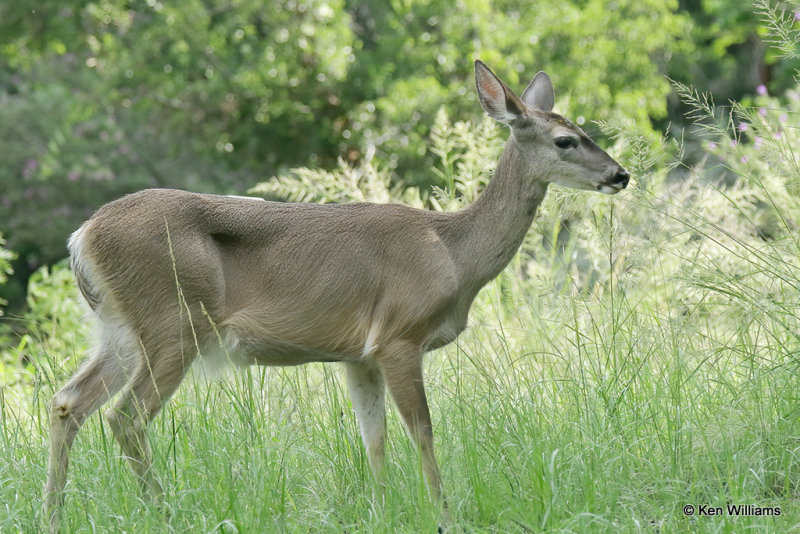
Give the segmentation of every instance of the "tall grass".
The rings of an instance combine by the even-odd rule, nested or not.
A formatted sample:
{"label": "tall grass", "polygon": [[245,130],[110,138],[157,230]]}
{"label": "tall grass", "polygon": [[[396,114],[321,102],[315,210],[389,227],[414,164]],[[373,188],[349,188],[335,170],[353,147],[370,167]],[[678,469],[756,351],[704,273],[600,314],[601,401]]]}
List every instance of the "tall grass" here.
{"label": "tall grass", "polygon": [[[729,316],[719,304],[699,314],[697,309],[708,296],[699,292],[686,311],[663,305],[673,294],[641,296],[627,273],[585,292],[574,278],[554,292],[545,280],[523,280],[512,269],[481,294],[471,328],[455,344],[429,356],[426,367],[437,441],[454,532],[576,532],[787,531],[797,523],[798,448],[795,367],[797,344],[773,344],[765,337],[792,326],[768,317]],[[427,501],[418,458],[394,413],[389,418],[388,478],[391,482],[384,507],[373,505],[368,470],[357,427],[336,366],[313,365],[287,369],[251,369],[219,382],[187,382],[150,429],[156,468],[167,492],[163,509],[141,502],[137,485],[100,417],[91,418],[75,443],[65,514],[65,531],[384,532],[432,532],[439,521],[439,510]],[[22,403],[2,402],[0,530],[35,531],[46,458],[46,406],[54,386],[42,376]],[[684,517],[685,504],[724,506],[729,502],[781,507],[781,517]],[[61,355],[47,353],[47,332],[42,332],[38,366],[61,369]]]}

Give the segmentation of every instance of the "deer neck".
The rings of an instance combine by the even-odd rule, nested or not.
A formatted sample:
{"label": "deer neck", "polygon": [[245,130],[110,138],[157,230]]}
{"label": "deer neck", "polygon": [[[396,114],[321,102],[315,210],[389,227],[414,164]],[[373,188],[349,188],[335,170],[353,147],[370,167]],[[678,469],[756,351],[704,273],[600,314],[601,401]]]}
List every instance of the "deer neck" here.
{"label": "deer neck", "polygon": [[462,283],[474,293],[503,270],[518,250],[546,193],[548,183],[542,179],[541,172],[528,158],[523,158],[522,150],[512,134],[502,154],[494,175],[478,199],[470,206],[459,213],[461,222],[457,238],[452,249],[454,259],[459,267]]}

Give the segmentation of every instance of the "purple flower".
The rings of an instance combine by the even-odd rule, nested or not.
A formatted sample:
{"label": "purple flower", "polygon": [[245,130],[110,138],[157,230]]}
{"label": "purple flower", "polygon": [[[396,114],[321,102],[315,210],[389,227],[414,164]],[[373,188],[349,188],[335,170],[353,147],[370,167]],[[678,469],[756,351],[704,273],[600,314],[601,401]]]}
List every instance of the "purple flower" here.
{"label": "purple flower", "polygon": [[730,141],[730,146],[734,148],[737,147],[738,143],[736,139]]}
{"label": "purple flower", "polygon": [[26,160],[23,166],[22,172],[23,178],[27,179],[31,177],[37,170],[39,165],[36,159],[31,158]]}
{"label": "purple flower", "polygon": [[77,170],[73,170],[68,173],[67,177],[68,181],[73,182],[75,182],[79,180],[80,174]]}
{"label": "purple flower", "polygon": [[51,212],[54,217],[69,217],[72,213],[72,209],[68,206],[63,206],[54,208]]}
{"label": "purple flower", "polygon": [[759,110],[759,115],[763,117],[766,117],[767,115],[767,108],[765,107],[760,107]]}
{"label": "purple flower", "polygon": [[763,96],[767,95],[768,91],[767,92],[767,87],[763,84],[761,84],[757,86],[756,91],[758,95]]}
{"label": "purple flower", "polygon": [[774,136],[776,140],[777,138],[778,140],[782,138],[782,134],[779,130],[779,132],[776,132]]}
{"label": "purple flower", "polygon": [[781,115],[780,113],[779,120],[782,124],[783,123],[787,122],[788,118],[788,116],[786,113],[782,113]]}
{"label": "purple flower", "polygon": [[747,163],[747,157],[745,156],[741,156],[741,158],[740,158],[742,163]]}
{"label": "purple flower", "polygon": [[761,147],[763,140],[760,136],[756,136],[754,139],[754,147],[758,149],[759,148]]}
{"label": "purple flower", "polygon": [[717,148],[717,144],[714,142],[709,142],[708,144],[708,148],[711,150],[713,150]]}
{"label": "purple flower", "polygon": [[739,122],[737,126],[737,128],[739,132],[743,132],[747,131],[748,127],[748,124],[745,122]]}
{"label": "purple flower", "polygon": [[795,21],[800,21],[800,11],[795,11],[794,13],[794,17]]}

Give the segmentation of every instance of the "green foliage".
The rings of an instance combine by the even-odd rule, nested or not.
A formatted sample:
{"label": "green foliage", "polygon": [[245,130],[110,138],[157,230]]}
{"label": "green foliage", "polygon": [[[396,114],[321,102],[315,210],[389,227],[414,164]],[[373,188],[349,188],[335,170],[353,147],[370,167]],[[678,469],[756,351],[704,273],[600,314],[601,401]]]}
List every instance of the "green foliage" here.
{"label": "green foliage", "polygon": [[21,333],[4,332],[0,347],[0,387],[15,386],[23,394],[35,383],[43,379],[48,382],[62,379],[65,373],[74,371],[88,342],[90,325],[84,320],[85,308],[80,304],[77,289],[74,284],[71,271],[66,263],[62,263],[49,267],[43,267],[36,271],[29,281],[28,308],[24,316],[15,324],[15,331]]}
{"label": "green foliage", "polygon": [[391,173],[375,166],[372,159],[364,159],[356,166],[349,165],[340,159],[339,168],[329,171],[320,169],[298,168],[290,170],[288,174],[275,177],[269,181],[261,183],[250,189],[249,193],[295,202],[339,203],[348,202],[363,202],[386,203],[394,201],[402,201],[416,207],[423,207],[419,191],[415,188],[404,188],[391,184]]}
{"label": "green foliage", "polygon": [[797,15],[797,5],[794,12],[788,12],[779,5],[774,5],[768,0],[758,0],[755,2],[756,14],[760,18],[766,33],[765,39],[780,56],[789,59],[800,59],[800,32],[796,29]]}
{"label": "green foliage", "polygon": [[[794,148],[800,140],[794,121],[800,111],[800,87],[796,87],[779,96],[771,96],[764,87],[759,95],[734,103],[723,112],[715,107],[711,96],[677,83],[677,89],[691,111],[691,116],[705,140],[705,163],[693,171],[699,175],[717,178],[715,191],[695,191],[692,233],[712,242],[701,250],[697,247],[697,264],[703,267],[686,273],[686,280],[708,296],[706,303],[724,303],[734,313],[762,329],[767,322],[776,325],[766,329],[769,342],[785,345],[792,355],[798,348],[796,317],[797,295],[800,288],[800,242],[796,236],[800,218],[800,162]],[[793,20],[766,2],[759,2],[759,11],[774,38],[780,41],[779,53],[787,58],[795,57],[798,33]],[[800,80],[800,70],[795,70],[795,77]],[[771,353],[771,347],[767,346],[765,352]]]}
{"label": "green foliage", "polygon": [[380,158],[395,161],[405,181],[415,184],[431,184],[429,169],[434,159],[424,148],[435,112],[443,105],[452,116],[475,117],[478,106],[473,90],[471,57],[481,57],[513,88],[521,91],[538,69],[550,71],[569,112],[579,122],[608,119],[633,121],[642,132],[649,132],[651,119],[666,116],[665,98],[670,89],[658,71],[670,58],[691,48],[690,44],[675,38],[685,33],[689,19],[676,11],[677,2],[623,0],[609,10],[606,1],[569,1],[556,4],[533,2],[489,4],[475,1],[450,2],[392,2],[387,5],[353,2],[355,21],[374,30],[353,66],[354,77],[374,84],[364,90],[368,100],[349,115],[353,133],[376,145]]}
{"label": "green foliage", "polygon": [[[37,432],[46,432],[47,412],[42,410],[49,405],[49,398],[53,392],[53,385],[62,382],[66,376],[75,372],[88,346],[91,324],[84,321],[86,308],[80,304],[77,289],[74,284],[71,271],[65,263],[49,267],[41,267],[30,279],[27,312],[8,326],[14,325],[13,330],[0,324],[0,431],[3,439],[7,439],[14,419],[18,425],[23,418],[26,429],[30,423],[38,425]],[[12,465],[0,463],[0,471]]]}
{"label": "green foliage", "polygon": [[[14,252],[5,248],[4,249],[5,241],[1,232],[0,233],[0,286],[6,283],[9,275],[13,274],[11,263],[15,258],[16,256]],[[3,315],[2,307],[8,303],[2,299],[0,299],[0,316]]]}
{"label": "green foliage", "polygon": [[489,179],[489,162],[499,154],[503,141],[496,123],[487,117],[476,124],[466,121],[451,123],[443,107],[438,112],[431,130],[431,152],[437,156],[437,164],[430,170],[446,187],[433,187],[433,196],[418,187],[400,187],[392,182],[392,172],[387,168],[377,166],[371,152],[355,166],[339,160],[339,168],[329,171],[319,169],[297,168],[253,187],[249,192],[267,197],[299,202],[335,203],[354,202],[375,202],[382,203],[397,202],[420,208],[426,206],[440,211],[457,209],[474,200]]}
{"label": "green foliage", "polygon": [[[772,2],[768,0],[758,0],[754,2],[742,2],[731,0],[694,0],[681,3],[690,20],[684,38],[691,43],[683,52],[672,57],[663,70],[670,78],[684,82],[699,90],[712,92],[721,103],[730,100],[740,100],[755,93],[759,86],[763,85],[773,92],[779,93],[793,86],[792,78],[795,65],[781,54],[779,48],[766,44],[774,45],[780,43],[765,17],[767,13],[784,13],[784,26],[794,24],[793,15],[783,10],[797,11],[797,2]],[[675,94],[670,99],[670,117],[676,134],[685,125],[682,115],[685,110]]]}
{"label": "green foliage", "polygon": [[88,332],[83,317],[87,310],[81,305],[77,290],[74,284],[71,269],[66,261],[55,265],[38,269],[30,279],[28,297],[28,307],[25,317],[28,332],[36,332],[41,336],[40,341],[50,347],[48,351],[54,354],[66,355],[73,343],[62,336],[63,332],[69,332],[86,339]]}

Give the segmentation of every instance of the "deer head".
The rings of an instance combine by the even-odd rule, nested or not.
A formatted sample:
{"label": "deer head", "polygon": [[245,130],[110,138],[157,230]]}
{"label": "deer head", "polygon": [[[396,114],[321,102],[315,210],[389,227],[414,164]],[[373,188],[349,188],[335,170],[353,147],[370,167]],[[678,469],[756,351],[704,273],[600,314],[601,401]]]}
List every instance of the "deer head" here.
{"label": "deer head", "polygon": [[554,101],[554,90],[550,78],[543,72],[538,72],[519,98],[482,61],[475,60],[475,71],[477,91],[481,105],[489,116],[511,128],[511,139],[523,153],[522,159],[528,164],[531,177],[543,181],[577,189],[594,190],[607,194],[615,194],[626,187],[629,181],[629,174],[578,127],[562,116],[552,112]]}

